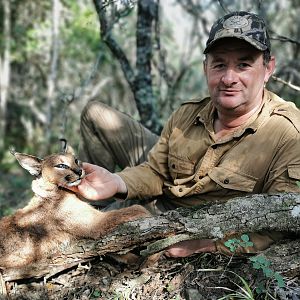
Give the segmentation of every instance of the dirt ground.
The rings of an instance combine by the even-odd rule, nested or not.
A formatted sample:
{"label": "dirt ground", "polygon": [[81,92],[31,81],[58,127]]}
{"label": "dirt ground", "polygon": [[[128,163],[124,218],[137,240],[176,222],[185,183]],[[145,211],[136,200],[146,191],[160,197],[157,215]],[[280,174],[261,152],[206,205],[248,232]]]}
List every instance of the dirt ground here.
{"label": "dirt ground", "polygon": [[[247,295],[242,280],[246,281],[253,293],[258,282],[264,278],[258,271],[254,272],[247,259],[213,254],[203,254],[183,259],[172,259],[163,257],[154,265],[141,270],[123,265],[108,257],[98,257],[85,264],[79,265],[52,278],[32,281],[9,283],[5,285],[11,300],[19,299],[26,300],[44,299],[71,300],[79,299],[84,300],[90,299],[107,300],[123,300],[127,299],[142,300],[164,299],[181,300],[185,299],[190,300],[241,299],[286,299],[296,300],[300,299],[299,276],[286,280],[286,288],[279,290],[274,282],[267,282],[267,292],[256,296]],[[242,293],[238,296],[229,296],[238,292]]]}

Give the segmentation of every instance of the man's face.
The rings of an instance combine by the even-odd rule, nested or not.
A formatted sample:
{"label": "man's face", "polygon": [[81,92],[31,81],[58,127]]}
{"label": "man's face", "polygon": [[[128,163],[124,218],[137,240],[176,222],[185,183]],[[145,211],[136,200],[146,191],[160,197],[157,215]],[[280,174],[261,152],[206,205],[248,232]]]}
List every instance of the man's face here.
{"label": "man's face", "polygon": [[241,115],[250,111],[262,102],[264,84],[268,81],[274,69],[275,62],[273,57],[266,66],[263,62],[263,53],[255,48],[245,41],[234,38],[226,38],[221,40],[214,47],[207,55],[206,61],[204,64],[204,70],[206,75],[209,92],[212,100],[219,113],[235,115]]}

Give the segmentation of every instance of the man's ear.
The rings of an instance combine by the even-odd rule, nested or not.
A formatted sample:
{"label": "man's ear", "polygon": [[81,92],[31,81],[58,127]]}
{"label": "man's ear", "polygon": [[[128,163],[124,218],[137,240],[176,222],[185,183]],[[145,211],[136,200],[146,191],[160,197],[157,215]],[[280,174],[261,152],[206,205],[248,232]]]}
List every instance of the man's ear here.
{"label": "man's ear", "polygon": [[271,77],[275,69],[276,65],[275,57],[273,56],[271,56],[271,58],[266,67],[265,80],[264,78],[265,83],[268,82],[269,78]]}
{"label": "man's ear", "polygon": [[11,150],[11,152],[15,157],[21,166],[28,171],[31,175],[36,176],[40,175],[41,173],[41,165],[43,160],[37,157],[30,155],[22,153],[15,152],[14,150]]}
{"label": "man's ear", "polygon": [[203,62],[203,71],[206,77],[207,73],[207,58],[205,58]]}

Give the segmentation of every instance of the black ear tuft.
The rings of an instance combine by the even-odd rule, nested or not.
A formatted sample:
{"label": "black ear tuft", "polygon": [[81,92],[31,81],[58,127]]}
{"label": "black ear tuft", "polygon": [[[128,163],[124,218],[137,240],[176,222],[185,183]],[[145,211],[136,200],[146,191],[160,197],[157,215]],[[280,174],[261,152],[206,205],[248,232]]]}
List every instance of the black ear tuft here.
{"label": "black ear tuft", "polygon": [[61,144],[61,153],[65,154],[67,150],[67,140],[63,138],[60,138]]}
{"label": "black ear tuft", "polygon": [[61,153],[64,154],[70,154],[74,156],[75,156],[75,152],[73,148],[72,147],[68,145],[67,140],[63,138],[60,139],[61,143]]}

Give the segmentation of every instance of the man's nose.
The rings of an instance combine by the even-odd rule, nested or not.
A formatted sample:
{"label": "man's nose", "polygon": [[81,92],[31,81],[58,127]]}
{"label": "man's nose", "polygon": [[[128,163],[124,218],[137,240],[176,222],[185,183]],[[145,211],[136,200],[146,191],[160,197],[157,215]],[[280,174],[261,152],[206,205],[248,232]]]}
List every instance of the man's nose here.
{"label": "man's nose", "polygon": [[221,80],[224,84],[226,86],[231,86],[237,83],[237,75],[235,71],[233,69],[229,68],[225,70],[225,72],[222,77]]}

